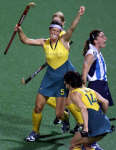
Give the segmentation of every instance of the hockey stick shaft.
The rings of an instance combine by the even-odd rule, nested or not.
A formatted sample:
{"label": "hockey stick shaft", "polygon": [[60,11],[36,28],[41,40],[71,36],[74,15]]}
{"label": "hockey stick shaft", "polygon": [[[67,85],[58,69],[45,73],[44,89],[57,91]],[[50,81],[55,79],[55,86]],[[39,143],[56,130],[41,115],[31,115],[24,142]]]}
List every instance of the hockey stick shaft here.
{"label": "hockey stick shaft", "polygon": [[109,118],[110,121],[116,121],[116,118],[114,116],[113,118]]}
{"label": "hockey stick shaft", "polygon": [[[35,5],[36,4],[32,2],[28,4],[22,14],[19,20],[17,25],[20,26],[24,20],[24,19],[28,12],[30,8],[30,7]],[[15,36],[17,32],[18,31],[14,31],[7,46],[4,52],[4,55],[6,55],[8,51],[8,50],[10,47]]]}
{"label": "hockey stick shaft", "polygon": [[22,82],[24,84],[26,84],[32,80],[37,74],[47,66],[47,63],[45,63],[41,66],[39,66],[41,67],[30,76],[29,76],[25,81],[23,77]]}

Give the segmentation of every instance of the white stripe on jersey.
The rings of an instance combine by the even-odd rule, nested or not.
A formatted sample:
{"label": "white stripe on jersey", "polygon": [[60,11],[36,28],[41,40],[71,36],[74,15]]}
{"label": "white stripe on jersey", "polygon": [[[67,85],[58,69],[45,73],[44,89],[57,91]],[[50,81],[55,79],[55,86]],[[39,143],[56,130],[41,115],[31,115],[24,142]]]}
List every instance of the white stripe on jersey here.
{"label": "white stripe on jersey", "polygon": [[107,81],[107,77],[106,70],[107,72],[106,64],[102,55],[100,51],[99,53],[98,51],[94,45],[90,44],[89,47],[91,48],[87,51],[86,55],[91,54],[94,56],[94,59],[96,62],[94,66],[92,65],[90,69],[90,71],[87,76],[88,80],[88,81],[103,80]]}

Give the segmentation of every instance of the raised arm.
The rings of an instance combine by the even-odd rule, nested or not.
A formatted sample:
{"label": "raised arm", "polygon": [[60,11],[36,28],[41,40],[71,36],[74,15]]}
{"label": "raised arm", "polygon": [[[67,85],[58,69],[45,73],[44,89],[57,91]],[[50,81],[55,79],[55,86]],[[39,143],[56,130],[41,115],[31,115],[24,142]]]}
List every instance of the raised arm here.
{"label": "raised arm", "polygon": [[77,14],[71,25],[64,35],[62,37],[64,41],[69,41],[71,37],[73,32],[76,28],[79,22],[80,19],[80,15],[81,17],[83,15],[85,11],[85,7],[83,6],[81,6],[80,9]]}
{"label": "raised arm", "polygon": [[43,46],[45,40],[43,39],[31,39],[26,36],[23,31],[21,27],[16,25],[15,30],[16,31],[18,32],[19,38],[22,43],[29,45],[39,46]]}

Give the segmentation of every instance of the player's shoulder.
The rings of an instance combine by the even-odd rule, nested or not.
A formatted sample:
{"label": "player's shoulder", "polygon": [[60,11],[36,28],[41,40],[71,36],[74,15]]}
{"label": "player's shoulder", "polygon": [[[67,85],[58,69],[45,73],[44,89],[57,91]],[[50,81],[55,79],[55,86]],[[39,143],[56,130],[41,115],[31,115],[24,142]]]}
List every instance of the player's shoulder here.
{"label": "player's shoulder", "polygon": [[66,33],[65,29],[64,31],[63,29],[60,33],[60,37]]}

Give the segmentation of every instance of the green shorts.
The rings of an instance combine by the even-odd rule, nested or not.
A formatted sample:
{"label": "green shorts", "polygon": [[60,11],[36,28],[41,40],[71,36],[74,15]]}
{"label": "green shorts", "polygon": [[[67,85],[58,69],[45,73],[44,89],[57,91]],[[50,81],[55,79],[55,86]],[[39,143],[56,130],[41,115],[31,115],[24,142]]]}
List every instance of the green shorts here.
{"label": "green shorts", "polygon": [[110,133],[111,131],[111,127],[110,122],[108,118],[103,112],[101,109],[98,111],[96,111],[92,109],[88,109],[88,116],[89,120],[88,118],[88,123],[89,137],[93,137],[102,135],[106,133]]}
{"label": "green shorts", "polygon": [[38,91],[38,93],[42,94],[43,96],[52,97],[67,97],[68,92],[65,87],[64,82],[64,74],[65,76],[66,72],[71,71],[75,71],[75,68],[74,67],[69,60],[62,65],[62,66],[55,70],[48,65],[46,72],[42,81],[40,87]]}

